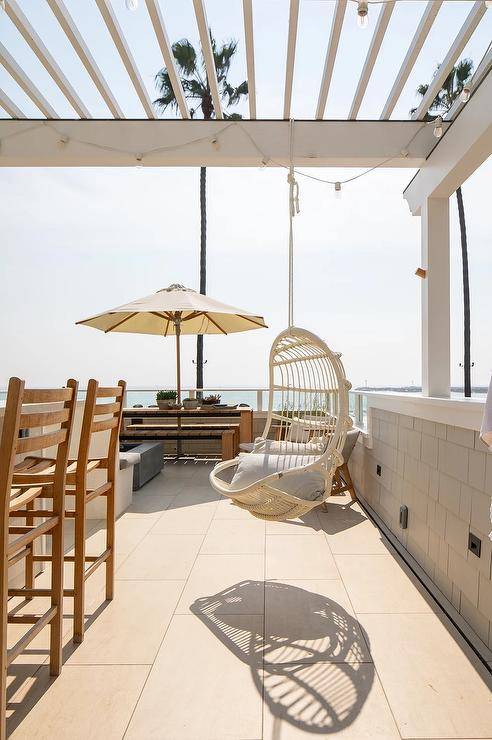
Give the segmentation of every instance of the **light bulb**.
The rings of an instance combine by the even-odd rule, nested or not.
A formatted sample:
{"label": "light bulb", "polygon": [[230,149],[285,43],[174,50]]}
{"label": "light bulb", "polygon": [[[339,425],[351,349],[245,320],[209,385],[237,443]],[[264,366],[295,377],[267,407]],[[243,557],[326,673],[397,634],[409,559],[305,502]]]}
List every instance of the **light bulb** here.
{"label": "light bulb", "polygon": [[485,5],[488,9],[492,8],[492,0],[485,0]]}
{"label": "light bulb", "polygon": [[357,19],[358,26],[361,28],[366,28],[369,22],[368,13],[368,3],[361,0],[358,2]]}
{"label": "light bulb", "polygon": [[5,11],[6,9],[5,4],[5,0],[0,0],[0,10],[1,10]]}
{"label": "light bulb", "polygon": [[135,158],[136,160],[136,165],[134,165],[138,168],[142,168],[143,166],[143,155],[141,154],[137,154]]}
{"label": "light bulb", "polygon": [[59,140],[58,143],[58,144],[60,148],[64,148],[68,142],[69,140],[68,136],[64,135],[62,135]]}
{"label": "light bulb", "polygon": [[435,120],[434,130],[433,132],[435,137],[440,139],[443,133],[443,121],[442,119],[439,115]]}
{"label": "light bulb", "polygon": [[466,104],[469,100],[471,95],[471,91],[469,86],[465,85],[462,90],[460,94],[460,101]]}
{"label": "light bulb", "polygon": [[133,12],[137,10],[138,8],[138,0],[125,0],[126,9]]}
{"label": "light bulb", "polygon": [[337,199],[341,199],[342,191],[341,193],[342,188],[341,186],[341,182],[337,181],[335,184],[334,188],[335,190],[335,198]]}
{"label": "light bulb", "polygon": [[213,148],[217,151],[220,149],[220,144],[217,138],[213,138],[211,142]]}

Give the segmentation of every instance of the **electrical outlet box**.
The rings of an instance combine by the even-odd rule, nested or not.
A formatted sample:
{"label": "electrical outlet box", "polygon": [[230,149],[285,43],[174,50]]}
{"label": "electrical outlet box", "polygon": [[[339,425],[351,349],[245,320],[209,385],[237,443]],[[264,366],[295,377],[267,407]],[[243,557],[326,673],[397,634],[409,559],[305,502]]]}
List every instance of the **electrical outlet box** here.
{"label": "electrical outlet box", "polygon": [[469,532],[468,545],[468,550],[470,551],[478,557],[482,556],[481,555],[481,545],[482,543],[480,538],[473,534]]}
{"label": "electrical outlet box", "polygon": [[400,507],[399,522],[400,528],[405,529],[407,528],[408,524],[408,508],[405,504]]}
{"label": "electrical outlet box", "polygon": [[382,472],[382,469],[380,464],[377,464],[376,469],[376,474],[379,476],[381,476]]}

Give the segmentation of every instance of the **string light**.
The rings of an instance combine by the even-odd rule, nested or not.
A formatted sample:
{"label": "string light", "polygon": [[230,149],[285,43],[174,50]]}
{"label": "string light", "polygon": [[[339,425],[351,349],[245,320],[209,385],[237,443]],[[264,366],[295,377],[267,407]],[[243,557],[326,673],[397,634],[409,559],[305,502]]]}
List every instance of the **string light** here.
{"label": "string light", "polygon": [[6,10],[5,1],[6,0],[0,0],[0,10],[4,11]]}
{"label": "string light", "polygon": [[465,85],[462,90],[460,94],[460,101],[466,104],[469,100],[471,95],[471,91],[469,86]]}
{"label": "string light", "polygon": [[64,148],[68,142],[69,141],[69,137],[65,135],[62,135],[59,140],[58,142],[58,146],[61,148]]}
{"label": "string light", "polygon": [[357,17],[357,23],[360,28],[366,28],[369,22],[368,11],[368,2],[361,0],[358,2]]}
{"label": "string light", "polygon": [[335,197],[337,199],[341,199],[342,191],[342,186],[340,181],[336,181],[334,185]]}
{"label": "string light", "polygon": [[485,0],[485,5],[488,9],[492,8],[492,0]]}
{"label": "string light", "polygon": [[220,144],[217,138],[213,138],[211,142],[212,146],[216,151],[220,150]]}
{"label": "string light", "polygon": [[142,168],[143,166],[143,155],[140,153],[135,156],[136,161],[136,165],[134,165],[138,168]]}
{"label": "string light", "polygon": [[132,12],[137,10],[138,8],[138,0],[125,0],[125,5],[127,10],[132,11]]}
{"label": "string light", "polygon": [[435,120],[434,130],[433,132],[435,137],[440,139],[443,133],[443,120],[441,116],[438,116]]}

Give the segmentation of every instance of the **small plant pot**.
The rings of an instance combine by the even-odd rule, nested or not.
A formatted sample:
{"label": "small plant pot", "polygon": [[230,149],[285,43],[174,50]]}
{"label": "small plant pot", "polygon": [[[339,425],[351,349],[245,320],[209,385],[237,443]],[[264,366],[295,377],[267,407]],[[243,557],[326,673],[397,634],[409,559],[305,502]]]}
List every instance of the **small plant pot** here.
{"label": "small plant pot", "polygon": [[160,400],[156,402],[159,408],[159,409],[163,410],[172,408],[176,405],[173,401],[167,400]]}
{"label": "small plant pot", "polygon": [[198,399],[185,399],[183,402],[183,407],[186,409],[194,409],[198,408],[199,403]]}

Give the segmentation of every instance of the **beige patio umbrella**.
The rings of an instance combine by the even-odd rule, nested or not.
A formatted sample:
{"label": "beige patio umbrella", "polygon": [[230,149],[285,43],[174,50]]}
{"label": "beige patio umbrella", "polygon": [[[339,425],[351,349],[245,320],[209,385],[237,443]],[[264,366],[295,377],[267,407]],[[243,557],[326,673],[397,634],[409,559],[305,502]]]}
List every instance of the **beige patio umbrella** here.
{"label": "beige patio umbrella", "polygon": [[106,332],[122,332],[165,336],[176,335],[176,366],[178,403],[181,399],[180,354],[180,334],[198,335],[205,334],[227,334],[267,327],[262,317],[222,303],[178,284],[173,284],[148,296],[75,323],[93,327]]}

